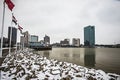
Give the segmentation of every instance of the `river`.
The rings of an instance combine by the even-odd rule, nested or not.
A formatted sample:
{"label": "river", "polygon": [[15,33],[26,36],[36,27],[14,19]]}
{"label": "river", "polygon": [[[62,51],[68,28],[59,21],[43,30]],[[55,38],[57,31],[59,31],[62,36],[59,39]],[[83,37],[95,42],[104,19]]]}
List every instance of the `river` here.
{"label": "river", "polygon": [[48,51],[36,51],[33,53],[37,53],[48,58],[49,59],[56,59],[60,61],[64,61],[72,63],[83,66],[90,68],[101,69],[105,71],[106,72],[110,72],[120,74],[120,48],[52,48],[52,50]]}

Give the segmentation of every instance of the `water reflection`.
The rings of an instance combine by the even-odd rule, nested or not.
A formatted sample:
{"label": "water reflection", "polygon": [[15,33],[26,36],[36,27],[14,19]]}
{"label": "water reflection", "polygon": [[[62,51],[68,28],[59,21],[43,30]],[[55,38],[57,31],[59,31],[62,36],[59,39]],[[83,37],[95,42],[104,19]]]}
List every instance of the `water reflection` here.
{"label": "water reflection", "polygon": [[71,61],[73,61],[71,62],[79,65],[81,63],[80,58],[80,49],[76,48],[75,50],[73,47],[71,55],[72,57]]}
{"label": "water reflection", "polygon": [[85,48],[84,51],[84,66],[89,67],[95,67],[95,48]]}
{"label": "water reflection", "polygon": [[69,55],[68,53],[64,53],[64,57],[66,58],[70,56]]}
{"label": "water reflection", "polygon": [[80,56],[80,49],[72,49],[72,55],[74,59],[78,58],[79,60]]}
{"label": "water reflection", "polygon": [[44,50],[43,55],[49,59],[50,52],[49,51],[45,51]]}
{"label": "water reflection", "polygon": [[36,53],[41,54],[39,55],[44,56],[48,58],[49,59],[56,59],[60,61],[64,61],[76,64],[88,67],[93,68],[91,67],[95,67],[95,56],[96,58],[95,53],[95,48],[87,48],[83,49],[75,48],[72,49],[71,47],[71,49],[67,48],[66,49],[62,49],[58,50],[60,49],[56,50],[56,48],[54,52],[54,49],[51,53],[51,51],[36,51]]}
{"label": "water reflection", "polygon": [[33,51],[33,53],[38,54],[41,56],[45,56],[48,60],[50,57],[50,51]]}

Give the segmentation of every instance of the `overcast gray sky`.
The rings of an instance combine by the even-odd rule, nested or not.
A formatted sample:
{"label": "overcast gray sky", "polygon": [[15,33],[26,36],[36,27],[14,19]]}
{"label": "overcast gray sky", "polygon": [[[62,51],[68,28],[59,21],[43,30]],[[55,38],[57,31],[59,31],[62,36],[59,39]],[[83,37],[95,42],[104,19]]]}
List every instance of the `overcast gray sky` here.
{"label": "overcast gray sky", "polygon": [[[13,10],[14,15],[18,21],[18,22],[22,28],[23,26],[24,30],[22,31],[30,31],[28,32],[32,35],[38,35],[40,40],[46,35],[50,36],[51,40],[51,43],[56,42],[58,42],[66,38],[72,39],[73,38],[80,38],[81,40],[82,45],[84,41],[83,27],[90,25],[94,25],[95,26],[96,44],[109,44],[120,43],[120,1],[118,0],[10,0],[14,2],[15,6]],[[7,37],[8,28],[11,24],[12,15],[6,4],[5,23],[4,32],[4,36]],[[3,0],[0,0],[0,27],[2,24],[2,18],[3,12],[2,14],[3,8]],[[18,31],[18,36],[21,36],[20,35],[20,33]],[[0,28],[0,34],[1,32],[1,26]],[[19,41],[19,37],[18,37],[18,41]],[[1,33],[0,35],[1,37]]]}

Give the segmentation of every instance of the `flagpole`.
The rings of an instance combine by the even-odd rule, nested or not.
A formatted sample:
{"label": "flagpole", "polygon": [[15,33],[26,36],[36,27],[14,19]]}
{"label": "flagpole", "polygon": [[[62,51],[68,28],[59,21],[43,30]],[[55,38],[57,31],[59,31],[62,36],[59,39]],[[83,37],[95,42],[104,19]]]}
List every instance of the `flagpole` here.
{"label": "flagpole", "polygon": [[21,32],[23,36],[23,43],[22,50],[24,50],[25,42],[25,33],[21,31]]}
{"label": "flagpole", "polygon": [[2,27],[1,31],[2,29],[1,34],[1,43],[0,54],[1,59],[2,57],[2,53],[3,41],[3,34],[4,28],[4,24],[5,12],[5,2],[3,2],[3,14],[2,23]]}
{"label": "flagpole", "polygon": [[[16,36],[16,52],[17,52],[17,36]],[[17,31],[19,30],[17,29]],[[16,34],[17,35],[17,34]]]}
{"label": "flagpole", "polygon": [[[12,26],[11,27],[10,32],[10,36],[9,47],[9,57],[11,53],[11,45],[12,33]],[[11,21],[11,26],[12,24],[12,23]]]}
{"label": "flagpole", "polygon": [[[5,12],[5,2],[3,2],[3,14],[2,23],[1,36],[1,41],[0,54],[0,58],[2,58],[2,53],[3,41],[3,34],[4,28],[4,24]],[[0,71],[0,80],[1,78],[1,69]],[[1,65],[0,64],[0,66],[1,66]]]}

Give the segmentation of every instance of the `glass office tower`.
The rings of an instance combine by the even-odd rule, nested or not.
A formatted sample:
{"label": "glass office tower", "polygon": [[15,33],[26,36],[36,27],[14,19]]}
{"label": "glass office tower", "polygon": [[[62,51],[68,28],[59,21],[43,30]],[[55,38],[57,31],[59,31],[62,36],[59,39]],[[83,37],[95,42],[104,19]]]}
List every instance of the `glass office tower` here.
{"label": "glass office tower", "polygon": [[93,26],[88,26],[84,28],[84,45],[87,46],[91,46],[91,47],[95,45],[95,27]]}

